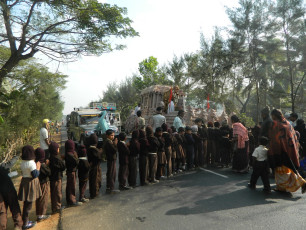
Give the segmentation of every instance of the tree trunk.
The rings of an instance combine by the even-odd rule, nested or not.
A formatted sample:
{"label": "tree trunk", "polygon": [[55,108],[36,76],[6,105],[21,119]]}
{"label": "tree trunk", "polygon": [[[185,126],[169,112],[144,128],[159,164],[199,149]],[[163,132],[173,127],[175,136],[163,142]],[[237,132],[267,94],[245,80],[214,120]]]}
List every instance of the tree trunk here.
{"label": "tree trunk", "polygon": [[17,65],[20,60],[17,55],[11,55],[11,56],[1,68],[0,71],[0,87],[1,89],[4,80],[8,73],[11,72],[12,69]]}

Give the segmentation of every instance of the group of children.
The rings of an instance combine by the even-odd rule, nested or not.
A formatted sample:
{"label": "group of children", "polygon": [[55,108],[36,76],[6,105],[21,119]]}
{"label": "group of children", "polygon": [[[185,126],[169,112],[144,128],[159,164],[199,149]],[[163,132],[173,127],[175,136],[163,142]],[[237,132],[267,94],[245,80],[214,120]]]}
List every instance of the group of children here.
{"label": "group of children", "polygon": [[[50,159],[46,159],[44,150],[40,148],[34,150],[32,146],[24,146],[22,150],[22,160],[21,164],[22,178],[18,194],[15,192],[19,200],[24,202],[22,216],[17,202],[13,217],[16,227],[27,229],[32,227],[37,223],[29,220],[29,215],[33,202],[36,202],[37,221],[48,220],[47,209],[49,194],[51,195],[51,205],[52,213],[58,213],[62,208],[62,179],[65,168],[67,173],[66,200],[68,206],[78,206],[85,202],[89,201],[84,195],[89,181],[89,193],[92,200],[99,195],[102,182],[101,164],[103,151],[106,156],[107,162],[106,187],[106,193],[111,194],[117,193],[121,190],[128,190],[137,186],[137,174],[139,170],[140,186],[157,183],[160,179],[171,177],[177,173],[206,165],[228,166],[231,160],[231,153],[230,128],[226,125],[208,123],[208,127],[204,126],[201,119],[196,119],[194,127],[181,127],[177,130],[173,125],[170,129],[165,123],[153,130],[150,126],[133,131],[131,139],[127,140],[127,135],[122,132],[116,138],[113,130],[107,130],[103,148],[98,148],[98,138],[96,134],[91,134],[85,145],[76,146],[72,139],[65,142],[65,155],[61,156],[59,145],[52,141],[49,146]],[[255,188],[257,179],[261,176],[266,191],[270,191],[266,157],[265,139],[261,138],[259,147],[254,152],[252,156],[256,157],[253,166],[254,171],[251,177],[250,187]],[[115,189],[117,157],[119,161],[119,170],[118,174],[119,190]],[[77,175],[79,180],[79,199],[76,198],[76,183]],[[0,205],[4,195],[0,193]],[[10,201],[15,199],[11,193]]]}

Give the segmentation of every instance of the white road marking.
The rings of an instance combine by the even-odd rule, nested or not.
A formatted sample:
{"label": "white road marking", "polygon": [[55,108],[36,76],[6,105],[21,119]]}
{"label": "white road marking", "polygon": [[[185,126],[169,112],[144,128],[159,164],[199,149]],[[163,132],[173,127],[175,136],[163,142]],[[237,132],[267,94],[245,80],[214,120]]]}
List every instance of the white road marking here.
{"label": "white road marking", "polygon": [[210,170],[205,169],[200,167],[201,170],[204,171],[217,175],[224,178],[229,178],[229,177],[215,172]]}

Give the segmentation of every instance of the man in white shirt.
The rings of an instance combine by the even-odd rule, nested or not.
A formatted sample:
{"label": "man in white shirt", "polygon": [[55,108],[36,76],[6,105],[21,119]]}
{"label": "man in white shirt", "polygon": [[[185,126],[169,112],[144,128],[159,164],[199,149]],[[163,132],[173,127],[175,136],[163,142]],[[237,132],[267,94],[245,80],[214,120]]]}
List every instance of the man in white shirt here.
{"label": "man in white shirt", "polygon": [[173,126],[176,128],[177,132],[180,127],[185,128],[186,126],[185,127],[184,114],[184,110],[179,110],[177,117],[175,117],[173,124]]}
{"label": "man in white shirt", "polygon": [[43,125],[41,129],[40,130],[40,146],[43,150],[44,148],[45,154],[45,158],[48,159],[49,159],[50,156],[49,151],[49,146],[50,142],[48,137],[49,137],[48,131],[49,125],[49,121],[48,119],[44,119],[43,121]]}
{"label": "man in white shirt", "polygon": [[263,136],[259,138],[259,147],[257,147],[254,151],[252,155],[253,157],[253,173],[252,173],[250,182],[248,185],[249,188],[254,189],[256,188],[256,184],[259,177],[261,177],[264,187],[263,191],[268,193],[272,192],[271,191],[269,180],[269,168],[267,159],[267,155],[268,149],[265,147],[267,146],[269,141],[267,137]]}
{"label": "man in white shirt", "polygon": [[157,114],[153,116],[153,123],[152,128],[154,133],[156,129],[156,128],[161,127],[163,123],[166,123],[166,119],[165,116],[162,115],[162,107],[157,107],[156,112]]}
{"label": "man in white shirt", "polygon": [[134,114],[137,115],[137,113],[140,109],[141,111],[141,105],[139,102],[138,105],[135,107]]}

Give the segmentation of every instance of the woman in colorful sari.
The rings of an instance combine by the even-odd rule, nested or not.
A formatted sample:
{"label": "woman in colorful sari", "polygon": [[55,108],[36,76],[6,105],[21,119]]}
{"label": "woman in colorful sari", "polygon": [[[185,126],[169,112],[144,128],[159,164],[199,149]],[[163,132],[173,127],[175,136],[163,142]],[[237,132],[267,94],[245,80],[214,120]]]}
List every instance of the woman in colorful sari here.
{"label": "woman in colorful sari", "polygon": [[243,173],[247,173],[249,168],[248,146],[249,144],[248,131],[244,125],[240,123],[239,119],[236,115],[232,115],[231,118],[233,130],[233,140],[234,150],[233,159],[232,170],[235,172]]}
{"label": "woman in colorful sari", "polygon": [[306,190],[306,182],[299,174],[296,169],[300,167],[299,158],[297,137],[295,132],[293,128],[280,111],[275,108],[271,113],[273,121],[272,127],[270,130],[269,135],[270,141],[268,155],[270,167],[274,169],[275,173],[276,191],[289,192],[294,192],[301,188],[303,194]]}

